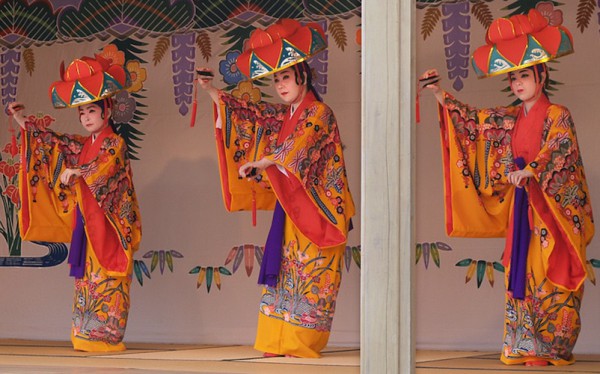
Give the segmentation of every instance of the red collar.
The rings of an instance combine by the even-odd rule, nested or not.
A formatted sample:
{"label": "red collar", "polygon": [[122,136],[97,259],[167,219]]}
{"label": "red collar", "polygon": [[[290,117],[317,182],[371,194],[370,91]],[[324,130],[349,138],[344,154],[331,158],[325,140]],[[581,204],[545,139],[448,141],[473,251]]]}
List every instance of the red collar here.
{"label": "red collar", "polygon": [[308,108],[310,104],[317,100],[315,96],[309,89],[302,101],[295,110],[294,114],[290,118],[291,104],[287,109],[280,133],[278,138],[277,145],[281,144],[285,139],[291,135],[295,128],[298,122],[300,115]]}

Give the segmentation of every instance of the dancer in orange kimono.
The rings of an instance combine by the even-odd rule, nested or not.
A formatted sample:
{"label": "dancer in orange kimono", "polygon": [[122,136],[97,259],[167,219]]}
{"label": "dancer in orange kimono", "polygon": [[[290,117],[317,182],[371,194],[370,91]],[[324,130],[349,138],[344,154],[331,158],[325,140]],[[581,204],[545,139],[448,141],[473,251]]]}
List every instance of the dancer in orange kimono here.
{"label": "dancer in orange kimono", "polygon": [[512,92],[521,101],[521,105],[480,110],[464,104],[440,89],[436,71],[430,71],[421,76],[425,86],[433,91],[440,104],[445,191],[446,228],[449,235],[472,237],[507,237],[504,255],[506,293],[504,342],[501,359],[505,364],[548,365],[566,365],[574,362],[573,350],[581,328],[580,310],[586,276],[586,248],[595,233],[590,199],[573,120],[567,108],[550,102],[544,87],[549,79],[545,62],[573,51],[571,34],[563,26],[549,26],[547,20],[535,9],[527,14],[493,21],[486,35],[487,44],[475,51],[472,62],[476,73],[481,77],[507,73]]}
{"label": "dancer in orange kimono", "polygon": [[8,109],[22,128],[21,156],[23,165],[19,178],[19,190],[22,206],[18,216],[22,239],[56,242],[71,242],[68,261],[71,267],[71,275],[76,277],[71,338],[74,349],[84,351],[119,351],[125,349],[123,341],[130,303],[129,293],[133,264],[133,254],[138,248],[141,237],[141,221],[125,141],[112,130],[110,97],[125,87],[128,81],[128,72],[122,67],[111,63],[97,55],[95,59],[84,57],[73,61],[61,74],[62,80],[54,83],[50,89],[50,96],[55,108],[77,107],[81,124],[89,136],[59,134],[36,122],[34,116],[26,117],[22,114],[23,105],[15,102],[10,104]]}
{"label": "dancer in orange kimono", "polygon": [[200,70],[199,85],[208,91],[216,105],[216,134],[223,195],[228,211],[274,209],[273,221],[267,240],[258,283],[265,285],[260,304],[255,348],[268,356],[283,355],[301,357],[319,357],[329,338],[342,271],[343,256],[354,205],[348,186],[341,142],[336,120],[330,108],[321,102],[311,83],[311,72],[305,59],[326,48],[323,30],[316,24],[302,26],[292,19],[282,19],[265,30],[257,29],[251,34],[246,51],[238,57],[237,64],[240,70],[251,79],[272,75],[274,88],[284,104],[254,103],[238,99],[213,87],[208,68]]}

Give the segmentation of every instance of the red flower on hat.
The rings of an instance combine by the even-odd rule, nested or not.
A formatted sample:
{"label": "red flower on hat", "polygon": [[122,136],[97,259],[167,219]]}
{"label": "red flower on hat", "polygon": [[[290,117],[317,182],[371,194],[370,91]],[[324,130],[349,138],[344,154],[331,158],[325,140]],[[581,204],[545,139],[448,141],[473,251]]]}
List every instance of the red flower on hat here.
{"label": "red flower on hat", "polygon": [[548,21],[548,26],[560,26],[563,22],[563,14],[561,10],[555,10],[552,2],[545,1],[539,2],[536,6],[536,10],[540,12],[542,16],[544,16]]}

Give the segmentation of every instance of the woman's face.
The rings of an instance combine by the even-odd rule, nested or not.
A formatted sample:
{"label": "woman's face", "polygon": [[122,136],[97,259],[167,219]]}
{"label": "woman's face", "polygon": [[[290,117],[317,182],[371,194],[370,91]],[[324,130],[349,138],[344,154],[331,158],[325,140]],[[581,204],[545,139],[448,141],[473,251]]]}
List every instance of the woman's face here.
{"label": "woman's face", "polygon": [[534,71],[530,69],[523,69],[513,72],[509,73],[509,78],[510,86],[514,95],[523,102],[526,103],[537,100],[538,95],[540,91],[541,93],[541,88],[538,89],[538,85],[541,83],[536,82],[535,75]]}
{"label": "woman's face", "polygon": [[93,103],[84,105],[78,107],[80,121],[83,126],[89,133],[97,135],[103,130],[107,123],[105,124],[101,107]]}
{"label": "woman's face", "polygon": [[287,104],[298,104],[303,98],[306,91],[306,85],[298,85],[296,82],[294,70],[293,68],[287,68],[275,73],[274,74],[274,85],[277,93],[282,100]]}

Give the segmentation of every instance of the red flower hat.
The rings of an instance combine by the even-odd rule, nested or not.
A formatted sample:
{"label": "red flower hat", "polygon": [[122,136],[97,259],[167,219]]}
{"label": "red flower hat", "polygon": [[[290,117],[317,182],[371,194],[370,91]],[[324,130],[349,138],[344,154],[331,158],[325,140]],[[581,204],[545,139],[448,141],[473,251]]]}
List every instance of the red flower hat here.
{"label": "red flower hat", "polygon": [[244,52],[237,57],[237,66],[242,73],[251,79],[257,79],[284,69],[307,59],[325,49],[327,45],[324,32],[318,24],[312,23],[302,26],[297,20],[283,18],[264,30],[255,28],[246,42]]}
{"label": "red flower hat", "polygon": [[95,58],[87,57],[76,59],[70,63],[65,71],[63,62],[60,71],[61,80],[54,82],[49,89],[49,95],[53,105],[56,108],[75,107],[93,102],[110,97],[131,85],[129,74],[123,66],[111,64],[110,61],[96,54]]}
{"label": "red flower hat", "polygon": [[547,19],[537,10],[531,9],[527,15],[516,15],[509,18],[500,18],[493,21],[486,34],[486,45],[478,48],[473,54],[471,62],[474,69],[479,78],[493,76],[525,68],[536,64],[543,63],[567,54],[573,53],[573,40],[569,31],[563,26],[550,26]]}

